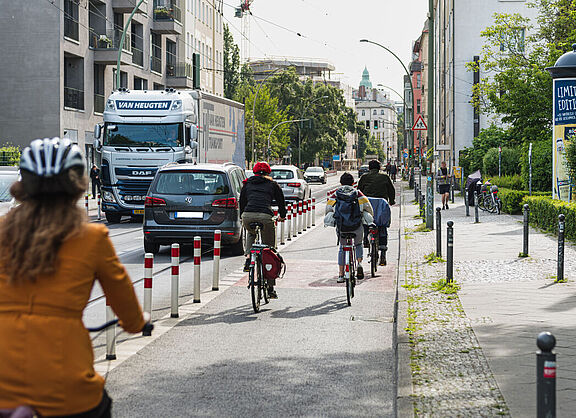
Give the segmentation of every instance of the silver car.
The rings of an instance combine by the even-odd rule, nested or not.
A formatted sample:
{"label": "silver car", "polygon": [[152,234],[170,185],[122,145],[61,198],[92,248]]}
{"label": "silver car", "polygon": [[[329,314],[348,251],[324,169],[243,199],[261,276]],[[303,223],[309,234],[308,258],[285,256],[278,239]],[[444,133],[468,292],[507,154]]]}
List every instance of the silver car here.
{"label": "silver car", "polygon": [[283,192],[285,199],[289,201],[294,201],[307,199],[311,197],[310,187],[305,180],[301,170],[292,165],[276,165],[272,167],[271,176],[280,186]]}
{"label": "silver car", "polygon": [[314,181],[317,182],[321,182],[319,183],[325,184],[327,180],[325,172],[323,168],[321,167],[308,167],[304,173],[304,178],[306,181],[310,183]]}

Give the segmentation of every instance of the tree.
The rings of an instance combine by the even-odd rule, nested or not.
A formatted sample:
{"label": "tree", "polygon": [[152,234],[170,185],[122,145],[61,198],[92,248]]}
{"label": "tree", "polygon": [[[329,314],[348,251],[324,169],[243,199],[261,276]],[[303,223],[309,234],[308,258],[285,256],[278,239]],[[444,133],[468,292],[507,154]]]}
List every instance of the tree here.
{"label": "tree", "polygon": [[240,55],[239,48],[235,43],[227,24],[223,24],[223,39],[224,43],[223,48],[223,61],[224,83],[224,96],[227,98],[232,99],[236,96],[236,91],[241,80],[240,67]]}

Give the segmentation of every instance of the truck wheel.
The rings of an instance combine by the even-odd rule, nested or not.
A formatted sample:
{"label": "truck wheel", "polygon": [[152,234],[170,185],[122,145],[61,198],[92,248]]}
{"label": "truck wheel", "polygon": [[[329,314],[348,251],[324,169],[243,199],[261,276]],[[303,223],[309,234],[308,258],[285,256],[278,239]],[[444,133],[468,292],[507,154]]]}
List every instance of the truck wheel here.
{"label": "truck wheel", "polygon": [[122,215],[117,213],[105,212],[105,216],[107,221],[110,223],[119,223],[121,220]]}
{"label": "truck wheel", "polygon": [[151,242],[145,239],[144,240],[144,249],[145,253],[149,253],[156,254],[159,252],[160,245],[157,243]]}
{"label": "truck wheel", "polygon": [[244,255],[245,243],[245,232],[243,228],[242,229],[242,230],[240,238],[237,243],[230,245],[230,250],[232,254],[232,255],[237,256]]}

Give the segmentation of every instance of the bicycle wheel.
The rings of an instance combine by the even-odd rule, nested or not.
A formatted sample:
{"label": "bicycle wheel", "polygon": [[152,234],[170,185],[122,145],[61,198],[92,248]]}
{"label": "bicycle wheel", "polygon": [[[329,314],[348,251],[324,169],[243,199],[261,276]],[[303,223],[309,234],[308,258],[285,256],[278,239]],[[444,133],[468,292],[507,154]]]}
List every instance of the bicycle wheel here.
{"label": "bicycle wheel", "polygon": [[487,195],[489,196],[486,196],[485,205],[489,213],[496,213],[497,211],[497,206],[492,196],[491,195]]}
{"label": "bicycle wheel", "polygon": [[351,306],[351,298],[353,297],[352,292],[353,292],[352,281],[352,262],[351,255],[349,250],[346,250],[346,267],[345,267],[347,271],[345,271],[346,293],[348,306]]}
{"label": "bicycle wheel", "polygon": [[253,311],[257,314],[260,310],[261,290],[261,286],[259,278],[259,269],[258,265],[260,264],[257,258],[255,265],[254,263],[250,266],[249,279],[252,301]]}
{"label": "bicycle wheel", "polygon": [[263,296],[264,302],[266,304],[270,303],[269,302],[268,285],[267,280],[264,279],[263,268],[263,264],[261,263],[259,264],[260,268],[259,275],[260,279],[259,281],[261,284],[261,292]]}

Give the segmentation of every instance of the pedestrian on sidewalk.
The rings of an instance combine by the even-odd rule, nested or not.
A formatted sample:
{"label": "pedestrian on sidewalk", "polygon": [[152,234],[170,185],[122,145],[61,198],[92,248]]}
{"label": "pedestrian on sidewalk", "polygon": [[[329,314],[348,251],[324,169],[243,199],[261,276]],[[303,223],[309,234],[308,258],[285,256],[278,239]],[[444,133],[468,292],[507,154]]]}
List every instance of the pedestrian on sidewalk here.
{"label": "pedestrian on sidewalk", "polygon": [[449,199],[450,187],[451,176],[448,169],[447,170],[446,162],[442,161],[440,167],[437,172],[436,176],[437,182],[439,189],[439,193],[442,199],[442,209],[449,209],[448,203]]}
{"label": "pedestrian on sidewalk", "polygon": [[[270,165],[266,162],[259,162],[254,165],[253,170],[254,175],[244,180],[243,188],[241,189],[239,207],[243,226],[248,233],[245,250],[245,259],[244,271],[249,271],[250,265],[250,251],[256,238],[256,234],[254,229],[249,226],[252,222],[260,222],[263,226],[261,233],[263,244],[267,245],[274,248],[276,244],[274,218],[273,220],[274,213],[271,206],[274,202],[278,207],[279,216],[278,221],[283,221],[287,212],[283,193],[279,185],[270,177],[271,169]],[[275,280],[268,280],[268,293],[271,298],[278,298],[274,288]]]}
{"label": "pedestrian on sidewalk", "polygon": [[94,164],[90,171],[90,175],[92,186],[92,199],[95,199],[96,195],[96,190],[98,190],[99,195],[100,193],[100,189],[101,185],[100,178],[100,169]]}
{"label": "pedestrian on sidewalk", "polygon": [[[346,172],[340,177],[341,187],[335,192],[334,196],[328,199],[326,207],[325,226],[335,226],[338,239],[341,244],[338,255],[339,275],[337,281],[339,283],[344,283],[344,278],[345,258],[342,244],[339,238],[341,232],[355,233],[354,243],[356,259],[358,264],[357,271],[357,280],[365,278],[361,264],[363,257],[364,224],[368,225],[373,222],[373,210],[369,201],[361,191],[357,190],[353,187],[354,179],[350,173]],[[343,218],[346,218],[346,213],[351,214],[347,218],[345,224]]]}
{"label": "pedestrian on sidewalk", "polygon": [[397,170],[397,166],[395,162],[393,162],[390,168],[390,175],[393,182],[397,181],[396,180]]}

